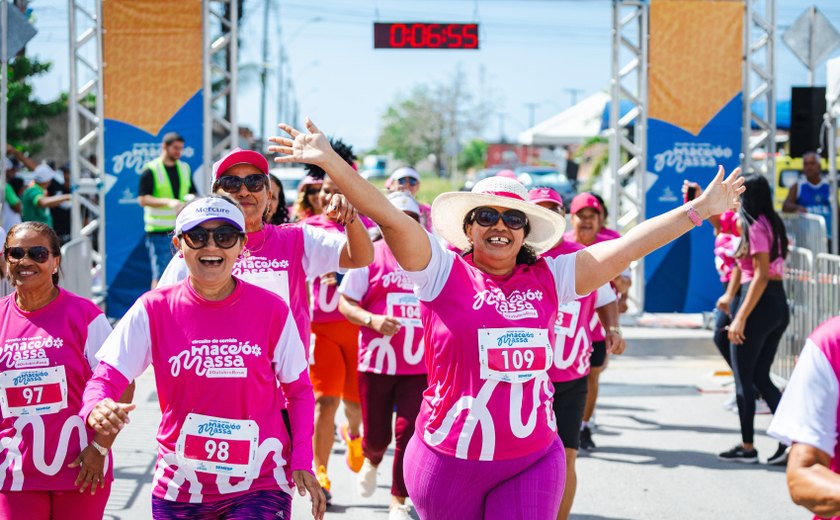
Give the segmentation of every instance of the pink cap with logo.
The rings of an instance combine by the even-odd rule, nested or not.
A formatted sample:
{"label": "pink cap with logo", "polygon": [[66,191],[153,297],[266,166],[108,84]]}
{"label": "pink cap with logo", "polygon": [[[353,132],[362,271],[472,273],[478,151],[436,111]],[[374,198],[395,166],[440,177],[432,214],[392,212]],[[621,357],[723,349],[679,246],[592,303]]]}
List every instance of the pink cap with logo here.
{"label": "pink cap with logo", "polygon": [[596,197],[590,193],[580,193],[573,198],[571,203],[570,212],[571,214],[575,214],[583,209],[590,208],[595,210],[601,213],[602,208],[600,203]]}
{"label": "pink cap with logo", "polygon": [[224,173],[233,166],[240,164],[249,164],[255,167],[262,173],[268,174],[269,168],[269,164],[267,160],[261,153],[251,150],[244,150],[238,147],[232,150],[213,165],[213,171],[214,179],[217,179]]}
{"label": "pink cap with logo", "polygon": [[551,202],[559,205],[560,207],[564,207],[564,205],[561,197],[554,189],[545,187],[531,189],[528,194],[530,202],[534,203],[547,202]]}

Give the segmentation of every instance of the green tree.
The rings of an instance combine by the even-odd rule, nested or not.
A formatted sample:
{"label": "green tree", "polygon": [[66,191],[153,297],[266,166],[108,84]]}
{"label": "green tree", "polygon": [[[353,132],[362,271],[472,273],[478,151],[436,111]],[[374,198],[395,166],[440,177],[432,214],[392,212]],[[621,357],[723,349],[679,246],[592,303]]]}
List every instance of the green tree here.
{"label": "green tree", "polygon": [[466,144],[459,155],[458,160],[458,166],[460,170],[467,170],[471,168],[476,168],[483,167],[486,161],[488,146],[485,140],[479,139],[473,139]]}
{"label": "green tree", "polygon": [[391,153],[397,159],[413,164],[430,156],[434,158],[438,173],[446,171],[451,163],[450,159],[458,155],[461,143],[465,140],[481,135],[491,111],[488,103],[474,100],[472,93],[466,87],[466,78],[461,70],[457,69],[455,75],[447,82],[434,85],[420,85],[415,87],[408,96],[399,98],[387,108],[382,118],[382,127],[376,148],[383,153]]}
{"label": "green tree", "polygon": [[67,100],[66,95],[62,95],[58,100],[44,103],[34,98],[31,82],[32,78],[45,74],[50,70],[51,63],[39,61],[19,54],[9,65],[7,137],[8,142],[20,150],[31,155],[37,154],[43,147],[38,141],[49,131],[47,119],[67,110]]}

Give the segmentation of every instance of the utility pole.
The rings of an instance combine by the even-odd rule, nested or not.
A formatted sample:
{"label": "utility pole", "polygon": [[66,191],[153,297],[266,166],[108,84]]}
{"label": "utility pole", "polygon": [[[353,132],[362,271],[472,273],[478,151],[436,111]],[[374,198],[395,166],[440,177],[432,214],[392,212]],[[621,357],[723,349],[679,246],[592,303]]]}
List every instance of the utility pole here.
{"label": "utility pole", "polygon": [[264,4],[263,15],[263,32],[262,49],[261,72],[260,76],[261,84],[260,111],[260,139],[264,144],[266,137],[266,129],[265,125],[266,113],[267,75],[268,61],[268,31],[270,0],[263,0]]}
{"label": "utility pole", "polygon": [[499,122],[499,128],[500,142],[505,144],[506,140],[504,126],[506,114],[503,112],[498,112]]}
{"label": "utility pole", "polygon": [[579,88],[565,88],[564,91],[570,95],[570,102],[571,100],[570,106],[574,106],[577,102],[578,94],[579,94],[585,91]]}
{"label": "utility pole", "polygon": [[529,128],[532,128],[535,124],[535,110],[540,103],[533,102],[523,103],[529,110]]}

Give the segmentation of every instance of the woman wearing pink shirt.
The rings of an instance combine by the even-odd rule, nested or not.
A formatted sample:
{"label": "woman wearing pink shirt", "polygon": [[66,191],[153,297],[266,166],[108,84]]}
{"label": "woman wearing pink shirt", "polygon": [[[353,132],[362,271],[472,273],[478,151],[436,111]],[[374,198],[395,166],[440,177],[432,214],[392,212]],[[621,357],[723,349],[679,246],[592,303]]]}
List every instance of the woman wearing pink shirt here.
{"label": "woman wearing pink shirt", "polygon": [[[312,496],[312,516],[320,520],[325,509],[325,499],[312,472],[312,417],[314,405],[304,349],[287,303],[275,294],[230,275],[245,242],[245,221],[242,211],[227,197],[211,196],[188,203],[175,220],[175,243],[190,273],[185,281],[145,293],[128,311],[96,356],[101,360],[85,389],[81,417],[100,434],[115,434],[127,424],[129,407],[112,402],[128,383],[153,365],[162,417],[158,432],[158,460],[153,484],[152,511],[153,519],[264,519],[291,518],[291,486]],[[288,431],[280,413],[285,398],[292,430]]]}
{"label": "woman wearing pink shirt", "polygon": [[[419,302],[414,294],[412,281],[400,267],[384,240],[374,243],[374,260],[369,267],[350,271],[341,282],[339,308],[349,321],[361,327],[358,342],[358,381],[361,409],[365,435],[362,444],[362,450],[365,458],[357,480],[359,494],[364,497],[370,497],[376,489],[377,469],[392,439],[392,426],[394,411],[396,415],[394,434],[396,442],[391,491],[392,499],[389,511],[389,520],[408,520],[410,509],[405,503],[408,495],[403,476],[403,460],[427,383]],[[410,193],[394,192],[387,197],[394,206],[419,222],[420,208]]]}
{"label": "woman wearing pink shirt", "polygon": [[308,133],[302,133],[286,125],[279,126],[293,138],[273,137],[271,150],[285,155],[276,162],[312,162],[323,166],[350,201],[378,224],[396,260],[414,282],[421,309],[429,383],[405,458],[405,482],[420,517],[434,520],[489,518],[556,519],[564,486],[564,451],[558,436],[551,406],[552,387],[547,372],[553,360],[554,326],[559,305],[596,290],[642,256],[702,223],[702,219],[737,205],[741,188],[737,170],[725,182],[722,168],[700,200],[643,223],[622,238],[552,259],[537,259],[537,253],[546,251],[560,239],[565,222],[555,213],[528,202],[526,188],[514,180],[492,177],[478,182],[470,193],[444,193],[435,200],[432,214],[436,232],[466,253],[461,257],[443,247],[414,220],[392,206],[375,187],[363,181],[332,152],[324,135],[307,119]]}
{"label": "woman wearing pink shirt", "polygon": [[[8,261],[6,275],[16,292],[0,300],[0,418],[0,518],[11,520],[88,519],[102,518],[113,478],[112,465],[108,453],[115,437],[94,433],[76,414],[82,404],[82,392],[97,362],[95,355],[111,331],[110,323],[96,305],[57,286],[61,261],[59,239],[53,230],[43,223],[26,222],[12,227],[4,243],[4,255]],[[130,401],[130,388],[123,397]]]}
{"label": "woman wearing pink shirt", "polygon": [[[789,243],[784,225],[773,207],[773,197],[768,181],[761,175],[752,174],[745,177],[746,192],[742,197],[742,205],[738,221],[742,242],[737,255],[738,264],[732,275],[726,294],[718,304],[728,313],[730,300],[739,286],[741,296],[731,310],[732,320],[728,327],[731,364],[736,385],[736,396],[741,430],[742,442],[717,456],[722,460],[745,463],[758,463],[758,454],[754,447],[755,388],[759,391],[774,414],[781,398],[781,393],[771,380],[770,371],[780,341],[789,322],[790,314],[783,285],[784,265]],[[786,462],[786,446],[780,443],[775,454],[768,459],[769,464]]]}

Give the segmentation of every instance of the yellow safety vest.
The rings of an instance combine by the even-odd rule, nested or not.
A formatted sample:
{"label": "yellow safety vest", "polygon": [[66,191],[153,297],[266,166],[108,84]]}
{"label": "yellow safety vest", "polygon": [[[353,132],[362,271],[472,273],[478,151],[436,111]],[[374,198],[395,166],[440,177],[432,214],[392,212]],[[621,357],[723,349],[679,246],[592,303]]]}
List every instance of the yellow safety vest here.
{"label": "yellow safety vest", "polygon": [[[177,213],[175,209],[150,207],[146,206],[144,210],[145,232],[169,232],[174,230]],[[158,158],[146,164],[144,169],[148,168],[152,173],[154,181],[152,195],[157,198],[165,198],[172,199],[176,198],[162,159]],[[191,182],[191,171],[189,165],[181,161],[175,161],[179,179],[179,191],[177,199],[183,201],[189,193]]]}

